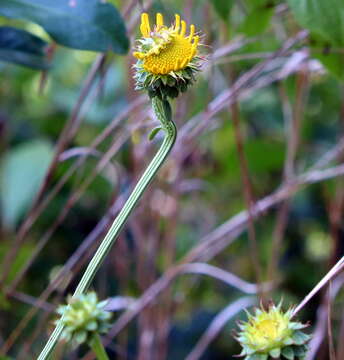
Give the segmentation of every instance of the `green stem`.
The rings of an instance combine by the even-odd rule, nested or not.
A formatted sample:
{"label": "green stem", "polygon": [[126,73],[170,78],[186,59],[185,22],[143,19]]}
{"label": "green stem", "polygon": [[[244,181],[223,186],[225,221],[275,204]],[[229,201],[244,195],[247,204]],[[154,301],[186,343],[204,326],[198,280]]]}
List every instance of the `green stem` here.
{"label": "green stem", "polygon": [[[79,295],[87,291],[97,271],[103,262],[126,222],[129,216],[142,196],[145,190],[150,183],[170,152],[175,142],[177,134],[177,130],[171,118],[171,112],[169,104],[167,100],[160,100],[157,98],[152,98],[152,107],[165,132],[165,136],[162,144],[157,153],[138,182],[133,191],[116,218],[89,264],[74,293],[73,296]],[[60,320],[37,360],[44,360],[48,359],[54,348],[63,330],[63,326]]]}
{"label": "green stem", "polygon": [[94,352],[98,360],[109,360],[109,358],[102,343],[101,339],[98,333],[95,333],[93,336],[91,341],[89,345],[91,345],[90,346]]}

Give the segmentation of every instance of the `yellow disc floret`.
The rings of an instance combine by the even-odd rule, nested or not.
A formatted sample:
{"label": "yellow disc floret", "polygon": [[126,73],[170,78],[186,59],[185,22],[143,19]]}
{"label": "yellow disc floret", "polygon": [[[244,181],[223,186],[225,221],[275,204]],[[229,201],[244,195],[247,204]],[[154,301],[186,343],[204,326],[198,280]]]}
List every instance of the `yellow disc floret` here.
{"label": "yellow disc floret", "polygon": [[250,321],[249,322],[246,329],[247,336],[252,346],[258,350],[263,350],[269,348],[273,348],[277,345],[278,346],[284,338],[290,335],[291,331],[288,327],[289,317],[275,309],[271,308],[268,312],[263,312]]}
{"label": "yellow disc floret", "polygon": [[139,50],[133,53],[136,58],[143,61],[143,68],[148,72],[158,75],[164,75],[181,70],[187,67],[195,56],[197,52],[199,37],[195,33],[195,26],[191,24],[189,36],[186,36],[186,25],[185,21],[181,21],[179,15],[175,15],[175,24],[169,28],[164,25],[162,14],[158,13],[156,17],[156,25],[152,31],[149,21],[148,14],[144,13],[141,17],[141,22],[140,29],[144,39],[140,41],[141,43]]}

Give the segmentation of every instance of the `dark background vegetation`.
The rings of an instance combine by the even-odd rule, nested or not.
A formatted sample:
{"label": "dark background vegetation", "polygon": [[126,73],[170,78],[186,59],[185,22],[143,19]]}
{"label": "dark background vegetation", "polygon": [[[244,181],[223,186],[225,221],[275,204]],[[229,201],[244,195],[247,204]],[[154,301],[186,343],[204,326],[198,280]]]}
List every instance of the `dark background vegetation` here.
{"label": "dark background vegetation", "polygon": [[[120,15],[124,20],[131,46],[136,38],[140,13],[145,8],[152,16],[160,10],[169,22],[177,12],[202,33],[203,52],[207,60],[195,86],[173,103],[174,117],[179,129],[179,138],[173,152],[142,200],[94,280],[93,287],[101,299],[111,298],[116,336],[107,348],[112,358],[149,360],[206,359],[230,359],[241,350],[231,336],[237,319],[244,318],[242,309],[257,304],[257,282],[268,283],[265,299],[284,300],[284,307],[299,303],[343,254],[343,203],[344,107],[344,3],[340,0],[294,0],[284,1],[250,0],[107,1],[109,8],[102,12],[97,1],[2,0],[0,4],[0,98],[1,173],[0,284],[0,343],[2,354],[12,359],[35,359],[52,328],[55,306],[74,290],[84,268],[131,189],[156,151],[162,137],[148,142],[148,133],[156,124],[146,95],[135,92],[132,77],[132,58]],[[310,329],[314,334],[308,359],[344,359],[343,275],[332,281],[330,290],[322,290],[300,312],[300,319],[311,323]],[[85,349],[70,353],[60,344],[55,359],[81,359]],[[135,301],[141,306],[135,315],[129,306]],[[59,6],[65,11],[60,18],[51,10]],[[29,4],[39,5],[33,11]]]}

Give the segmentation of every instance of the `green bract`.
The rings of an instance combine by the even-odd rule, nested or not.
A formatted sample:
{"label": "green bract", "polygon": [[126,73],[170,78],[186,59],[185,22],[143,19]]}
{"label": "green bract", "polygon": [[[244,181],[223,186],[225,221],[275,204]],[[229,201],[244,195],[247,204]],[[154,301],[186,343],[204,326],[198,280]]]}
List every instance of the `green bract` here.
{"label": "green bract", "polygon": [[107,302],[107,301],[98,302],[97,296],[95,292],[90,292],[87,294],[78,296],[74,298],[68,298],[69,305],[60,305],[57,310],[58,314],[62,315],[62,319],[55,322],[61,321],[64,327],[64,328],[61,338],[69,342],[74,346],[84,343],[89,343],[92,339],[93,333],[102,334],[106,333],[111,326],[109,322],[112,315],[111,313],[103,309]]}
{"label": "green bract", "polygon": [[150,98],[157,97],[161,99],[168,98],[176,98],[181,92],[186,92],[189,86],[193,85],[196,80],[195,75],[200,69],[198,57],[195,57],[188,65],[185,69],[177,71],[172,71],[168,74],[164,75],[154,74],[146,71],[143,67],[143,60],[138,60],[134,66],[135,72],[134,78],[136,81],[136,90],[147,90],[148,94]]}
{"label": "green bract", "polygon": [[254,316],[248,313],[248,321],[239,323],[239,327],[241,331],[237,334],[236,338],[240,343],[243,349],[240,355],[247,360],[265,360],[274,359],[299,360],[304,359],[307,349],[307,342],[311,337],[300,330],[308,326],[299,322],[292,321],[292,308],[284,313],[281,309],[281,303],[277,306],[271,305],[268,310],[256,308]]}

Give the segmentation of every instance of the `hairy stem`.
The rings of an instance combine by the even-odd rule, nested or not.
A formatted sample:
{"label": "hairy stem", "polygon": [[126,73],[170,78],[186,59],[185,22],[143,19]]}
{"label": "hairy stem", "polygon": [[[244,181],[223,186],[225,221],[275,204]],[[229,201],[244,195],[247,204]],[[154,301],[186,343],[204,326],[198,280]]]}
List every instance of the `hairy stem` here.
{"label": "hairy stem", "polygon": [[[152,101],[152,107],[165,133],[163,142],[159,150],[151,162],[138,182],[130,196],[110,228],[95,254],[89,264],[72,297],[85,293],[88,289],[97,271],[102,264],[128,218],[157,172],[164,162],[171,150],[175,142],[177,134],[177,130],[171,118],[171,113],[170,106],[167,100],[160,100],[156,97]],[[44,360],[48,359],[54,348],[63,330],[63,326],[60,320],[37,360]]]}
{"label": "hairy stem", "polygon": [[99,335],[100,334],[95,333],[92,338],[92,340],[90,346],[95,354],[98,360],[109,360],[109,358],[102,343],[101,339]]}

